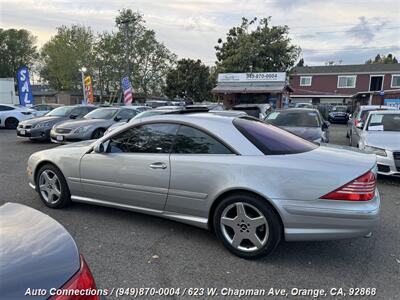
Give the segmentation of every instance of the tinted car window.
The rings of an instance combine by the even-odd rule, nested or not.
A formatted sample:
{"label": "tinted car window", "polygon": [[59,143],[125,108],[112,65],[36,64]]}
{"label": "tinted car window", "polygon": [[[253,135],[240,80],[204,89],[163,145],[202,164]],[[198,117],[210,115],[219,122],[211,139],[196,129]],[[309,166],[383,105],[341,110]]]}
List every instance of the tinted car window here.
{"label": "tinted car window", "polygon": [[282,129],[253,118],[244,117],[238,118],[233,121],[234,126],[251,142],[262,152],[265,154],[273,155],[286,154],[292,154],[310,151],[318,147],[317,145],[307,141]]}
{"label": "tinted car window", "polygon": [[304,127],[320,127],[320,120],[317,111],[292,111],[288,110],[286,111],[276,111],[272,112],[266,117],[265,121],[276,126]]}
{"label": "tinted car window", "polygon": [[111,138],[108,151],[114,153],[120,152],[137,153],[169,153],[176,135],[179,125],[161,123],[159,124],[149,124],[131,128]]}
{"label": "tinted car window", "polygon": [[137,113],[137,111],[133,109],[123,109],[118,115],[121,119],[122,120],[127,120],[133,118]]}
{"label": "tinted car window", "polygon": [[201,131],[194,128],[182,125],[179,129],[177,134],[175,143],[173,153],[186,154],[233,154],[230,150],[221,143],[212,137],[205,133]]}
{"label": "tinted car window", "polygon": [[14,110],[14,108],[12,107],[0,105],[0,111],[7,111]]}
{"label": "tinted car window", "polygon": [[119,109],[117,108],[112,109],[106,108],[99,108],[85,115],[85,118],[88,119],[110,119],[114,117],[118,112]]}
{"label": "tinted car window", "polygon": [[398,114],[377,114],[375,113],[369,118],[368,131],[400,131],[400,113]]}
{"label": "tinted car window", "polygon": [[47,114],[47,116],[67,116],[71,112],[73,108],[71,107],[58,107]]}

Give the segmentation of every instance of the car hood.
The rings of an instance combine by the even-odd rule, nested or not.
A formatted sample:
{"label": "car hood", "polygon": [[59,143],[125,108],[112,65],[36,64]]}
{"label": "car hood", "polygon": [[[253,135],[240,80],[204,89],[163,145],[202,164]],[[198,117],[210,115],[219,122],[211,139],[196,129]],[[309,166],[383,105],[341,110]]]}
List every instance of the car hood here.
{"label": "car hood", "polygon": [[321,138],[323,132],[321,128],[317,127],[294,127],[284,126],[280,128],[282,128],[303,138],[312,141]]}
{"label": "car hood", "polygon": [[85,126],[90,126],[90,125],[99,127],[102,126],[108,127],[109,126],[114,122],[112,119],[83,119],[79,120],[69,120],[61,123],[56,126],[58,128],[70,129],[74,129]]}
{"label": "car hood", "polygon": [[46,122],[50,122],[53,124],[57,123],[64,120],[68,119],[68,117],[61,116],[41,116],[43,117],[38,117],[27,120],[20,122],[20,124],[33,126],[39,123]]}
{"label": "car hood", "polygon": [[57,149],[72,148],[83,148],[81,149],[85,151],[89,150],[90,146],[97,140],[93,139],[94,140],[88,140],[72,143],[64,145],[57,147]]}
{"label": "car hood", "polygon": [[365,136],[364,137],[364,143],[367,145],[389,150],[400,150],[400,132],[378,131],[374,132],[364,132]]}
{"label": "car hood", "polygon": [[[53,219],[46,215],[29,207],[20,204],[12,203],[6,203],[0,207],[0,241],[0,257],[1,255],[0,266],[1,281],[0,288],[0,295],[6,299],[26,299],[25,293],[27,288],[36,289],[42,289],[59,288],[69,280],[80,268],[80,262],[79,253],[76,244],[66,229]],[[34,299],[46,299],[48,296],[36,297]]]}

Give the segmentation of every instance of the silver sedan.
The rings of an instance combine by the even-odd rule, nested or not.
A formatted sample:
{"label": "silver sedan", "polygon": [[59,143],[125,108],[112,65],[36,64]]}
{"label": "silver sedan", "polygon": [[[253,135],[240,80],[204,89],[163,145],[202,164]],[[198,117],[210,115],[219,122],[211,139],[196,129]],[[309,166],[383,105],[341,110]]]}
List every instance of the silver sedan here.
{"label": "silver sedan", "polygon": [[212,229],[230,251],[242,258],[255,258],[270,253],[282,239],[289,241],[322,240],[359,237],[369,234],[379,221],[380,198],[376,185],[376,155],[359,153],[335,147],[319,146],[274,126],[250,117],[225,116],[207,113],[181,114],[162,115],[145,118],[125,125],[95,141],[85,141],[35,153],[28,160],[28,173],[30,186],[36,190],[44,204],[52,208],[61,208],[73,201],[119,208],[163,217],[204,228]]}

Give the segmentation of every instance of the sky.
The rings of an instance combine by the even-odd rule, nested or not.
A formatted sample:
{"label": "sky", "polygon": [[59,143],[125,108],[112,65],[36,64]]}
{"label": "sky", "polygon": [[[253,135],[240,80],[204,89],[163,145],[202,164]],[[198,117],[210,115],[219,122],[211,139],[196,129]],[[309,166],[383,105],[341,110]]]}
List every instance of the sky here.
{"label": "sky", "polygon": [[94,32],[100,32],[115,30],[115,18],[121,8],[130,8],[143,14],[147,27],[155,31],[158,39],[180,58],[200,59],[208,65],[213,65],[216,59],[214,46],[219,38],[225,39],[227,31],[232,27],[241,24],[241,17],[253,18],[272,17],[272,25],[288,25],[290,29],[289,36],[294,44],[301,47],[304,60],[307,65],[323,65],[328,61],[344,64],[361,64],[378,53],[384,54],[391,53],[400,59],[400,1],[396,0],[217,0],[89,0],[45,0],[0,0],[0,28],[24,28],[36,35],[39,49],[56,31],[56,27],[63,25],[81,24],[92,28]]}

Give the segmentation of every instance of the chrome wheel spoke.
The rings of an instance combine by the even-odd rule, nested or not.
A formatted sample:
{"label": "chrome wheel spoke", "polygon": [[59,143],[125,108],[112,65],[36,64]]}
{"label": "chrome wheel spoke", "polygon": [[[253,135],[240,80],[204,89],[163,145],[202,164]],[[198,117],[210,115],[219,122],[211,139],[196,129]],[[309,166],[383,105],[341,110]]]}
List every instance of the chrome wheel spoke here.
{"label": "chrome wheel spoke", "polygon": [[243,203],[240,202],[236,204],[237,214],[238,218],[243,218],[241,219],[247,218],[247,217]]}
{"label": "chrome wheel spoke", "polygon": [[249,219],[249,223],[255,228],[259,227],[260,226],[265,225],[267,222],[264,216],[260,216],[258,217]]}
{"label": "chrome wheel spoke", "polygon": [[235,234],[232,240],[231,245],[236,248],[238,248],[240,245],[243,239],[241,235],[237,232],[235,232]]}
{"label": "chrome wheel spoke", "polygon": [[44,171],[42,174],[44,181],[45,184],[48,184],[52,181],[49,175],[48,171]]}
{"label": "chrome wheel spoke", "polygon": [[237,226],[237,218],[231,219],[233,218],[223,217],[221,219],[221,223],[224,225],[231,227],[233,229],[235,229],[235,226]]}
{"label": "chrome wheel spoke", "polygon": [[263,245],[262,241],[261,241],[257,235],[257,234],[254,233],[250,235],[249,234],[248,238],[253,244],[257,249],[261,248]]}

